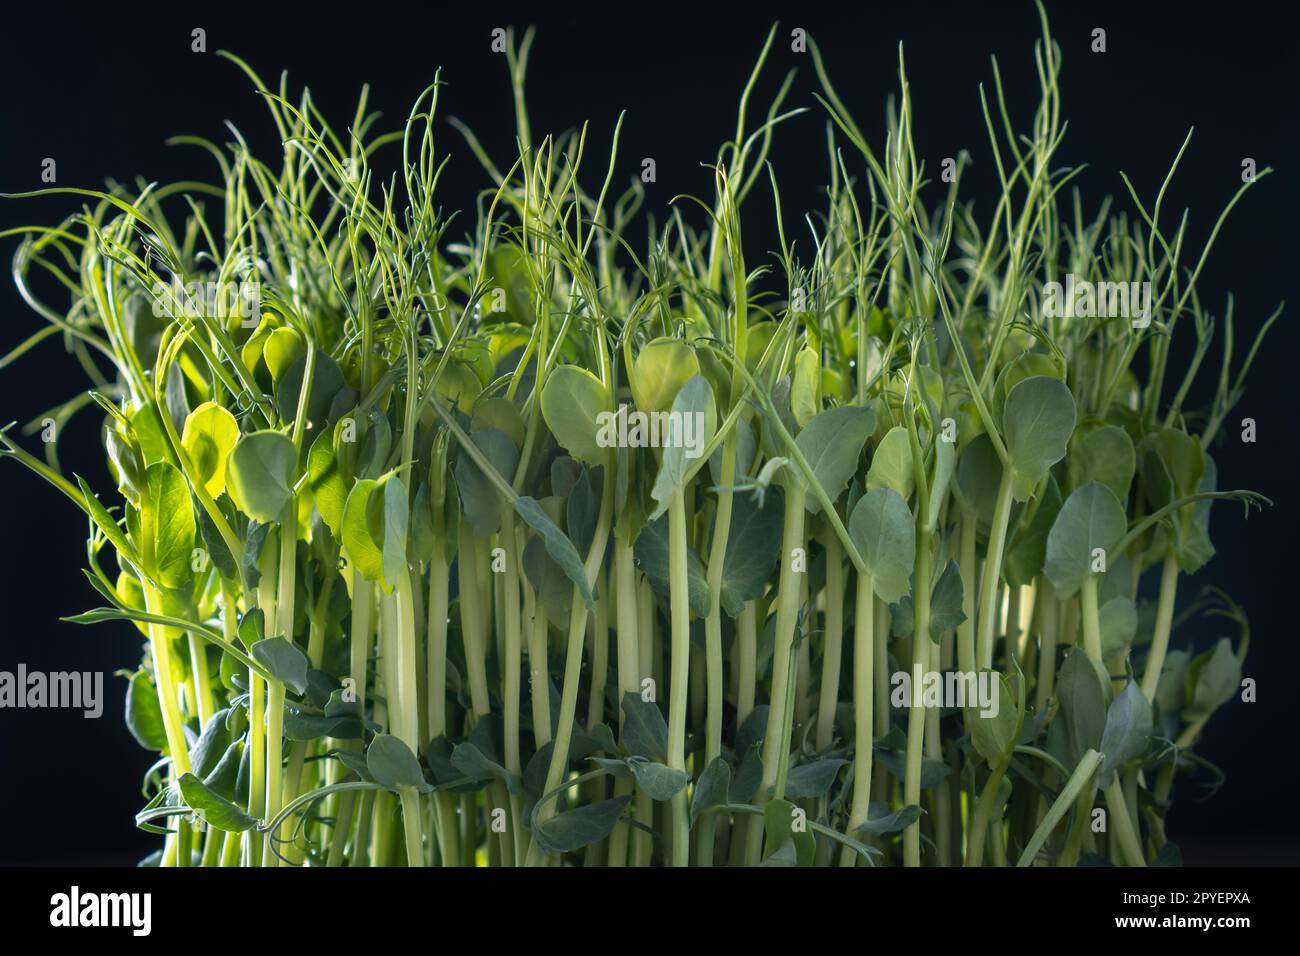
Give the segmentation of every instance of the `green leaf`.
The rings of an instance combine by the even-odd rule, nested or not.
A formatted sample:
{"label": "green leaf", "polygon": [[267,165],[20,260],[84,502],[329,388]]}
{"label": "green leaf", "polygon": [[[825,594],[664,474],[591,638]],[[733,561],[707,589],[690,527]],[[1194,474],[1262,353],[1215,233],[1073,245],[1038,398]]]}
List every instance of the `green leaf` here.
{"label": "green leaf", "polygon": [[784,501],[779,489],[775,489],[761,504],[749,495],[733,496],[732,514],[723,566],[720,599],[723,610],[733,618],[740,614],[746,602],[760,597],[779,559],[784,510]]}
{"label": "green leaf", "polygon": [[[875,744],[874,758],[891,773],[901,784],[906,778],[906,758],[903,752]],[[923,757],[920,778],[920,785],[923,790],[933,789],[951,773],[951,768],[941,760]]]}
{"label": "green leaf", "polygon": [[396,587],[401,576],[408,574],[407,557],[407,539],[409,520],[409,507],[407,489],[399,476],[394,474],[382,481],[383,504],[382,571],[385,584],[391,589]]}
{"label": "green leaf", "polygon": [[1227,638],[1220,638],[1213,649],[1200,655],[1191,662],[1187,678],[1190,702],[1183,712],[1184,719],[1191,721],[1206,717],[1236,695],[1240,688],[1242,671],[1241,666]]}
{"label": "green leaf", "polygon": [[581,558],[573,543],[548,516],[536,499],[528,496],[521,496],[515,499],[515,510],[526,523],[539,532],[547,552],[579,590],[590,609],[594,610],[595,604],[594,596]]}
{"label": "green leaf", "polygon": [[793,842],[798,866],[810,866],[814,863],[816,851],[816,838],[804,822],[799,831],[795,830],[795,820],[805,813],[788,800],[770,800],[764,808],[763,814],[766,836],[767,857],[770,857],[788,841]]}
{"label": "green leaf", "polygon": [[[1216,551],[1209,534],[1209,522],[1212,500],[1203,500],[1195,503],[1192,509],[1191,520],[1182,520],[1177,541],[1177,558],[1180,570],[1192,575],[1211,559]],[[1196,493],[1207,493],[1217,491],[1217,465],[1207,453],[1204,457],[1204,469],[1196,488]]]}
{"label": "green leaf", "polygon": [[868,820],[854,831],[861,834],[880,836],[901,832],[918,820],[921,814],[921,807],[914,805],[906,806],[890,813],[888,809],[888,805],[881,803],[871,803]]}
{"label": "green leaf", "polygon": [[[313,373],[307,402],[305,424],[309,423],[314,428],[321,428],[326,424],[334,397],[346,384],[342,372],[332,359],[318,350],[315,356]],[[295,422],[306,367],[307,357],[305,353],[293,359],[276,379],[275,388],[275,401],[281,420],[286,424]]]}
{"label": "green leaf", "polygon": [[[462,776],[476,782],[479,788],[485,783],[496,778],[505,784],[511,794],[522,792],[524,782],[519,776],[510,774],[503,765],[500,755],[504,732],[504,723],[498,714],[487,713],[476,721],[466,740],[451,750],[448,764]],[[431,752],[430,763],[433,767],[434,758]]]}
{"label": "green leaf", "polygon": [[167,738],[156,690],[147,672],[139,670],[130,679],[126,693],[125,719],[129,731],[141,746],[148,750],[161,753],[168,753]]}
{"label": "green leaf", "polygon": [[686,788],[690,779],[689,775],[683,770],[671,768],[662,763],[650,760],[630,759],[628,764],[636,778],[638,786],[655,801],[667,801]]}
{"label": "green leaf", "polygon": [[598,521],[599,511],[599,501],[593,489],[589,471],[585,469],[581,469],[566,502],[566,524],[567,532],[580,554],[589,552]]}
{"label": "green leaf", "polygon": [[1162,716],[1177,714],[1181,711],[1186,703],[1187,687],[1187,678],[1191,665],[1191,657],[1185,650],[1175,649],[1168,653],[1161,669],[1154,701]]}
{"label": "green leaf", "polygon": [[573,584],[558,563],[548,554],[541,538],[533,537],[527,541],[523,551],[522,564],[527,579],[537,592],[543,614],[553,624],[560,625],[569,620],[572,607],[574,588]]}
{"label": "green leaf", "polygon": [[262,356],[273,380],[278,381],[295,360],[305,355],[305,346],[300,335],[293,328],[281,327],[273,330],[263,345]]}
{"label": "green leaf", "polygon": [[930,633],[933,640],[939,642],[944,632],[954,629],[967,619],[963,607],[964,588],[959,568],[955,561],[950,559],[933,586],[931,597],[930,618]]}
{"label": "green leaf", "polygon": [[254,607],[244,613],[240,620],[237,634],[239,638],[247,648],[251,649],[255,644],[263,640],[265,636],[265,615],[263,609]]}
{"label": "green leaf", "polygon": [[432,507],[430,501],[430,491],[428,483],[421,483],[416,493],[410,516],[410,553],[414,561],[421,564],[426,564],[431,560],[435,545],[441,546],[443,542],[439,541],[436,536],[432,518]]}
{"label": "green leaf", "polygon": [[1066,658],[1061,667],[1057,680],[1057,695],[1060,701],[1060,710],[1057,718],[1064,722],[1067,765],[1074,767],[1089,749],[1100,751],[1107,715],[1106,690],[1105,677],[1088,657],[1082,648],[1075,648]]}
{"label": "green leaf", "polygon": [[[687,381],[677,393],[673,401],[670,421],[674,422],[667,436],[661,436],[664,443],[661,465],[652,489],[652,496],[659,504],[650,517],[654,519],[666,509],[673,492],[682,487],[693,462],[692,450],[698,455],[717,429],[716,407],[711,387],[704,375],[696,375]],[[687,445],[687,438],[692,439],[693,449]]]}
{"label": "green leaf", "polygon": [[779,422],[785,429],[787,433],[793,436],[799,432],[800,428],[791,411],[790,404],[791,376],[787,374],[781,377],[772,388],[771,399],[776,412],[776,418],[764,415],[760,443],[760,447],[769,459],[785,453],[787,449],[782,438],[777,435],[775,425]]}
{"label": "green leaf", "polygon": [[307,675],[309,664],[307,657],[298,647],[282,637],[277,636],[259,641],[250,648],[250,654],[276,678],[297,694],[302,695],[307,690]]}
{"label": "green leaf", "polygon": [[104,506],[95,496],[86,482],[79,475],[75,477],[91,518],[118,552],[122,559],[138,567],[142,564],[139,554],[120,526]]}
{"label": "green leaf", "polygon": [[[941,641],[943,633],[956,627],[967,618],[962,607],[964,590],[959,568],[951,559],[932,585],[930,603],[930,623],[929,628],[931,639],[937,643]],[[915,622],[914,599],[910,593],[901,598],[892,608],[891,630],[896,637],[907,637],[912,635]]]}
{"label": "green leaf", "polygon": [[286,739],[297,741],[308,741],[329,737],[339,739],[361,739],[365,730],[359,718],[355,716],[324,716],[308,713],[294,707],[287,707],[284,720],[284,732]]}
{"label": "green leaf", "polygon": [[1007,762],[1018,741],[1022,712],[1018,706],[1006,677],[998,671],[983,671],[997,680],[996,713],[986,715],[977,704],[966,706],[966,726],[970,729],[971,742],[976,751],[993,767],[1000,766]]}
{"label": "green leaf", "polygon": [[1028,500],[1038,482],[1045,478],[1051,466],[1065,457],[1067,446],[1076,422],[1076,405],[1068,387],[1058,378],[1046,376],[1032,376],[1016,384],[1008,393],[1003,415],[1003,428],[1006,445],[1014,475],[1013,494],[1018,501]]}
{"label": "green leaf", "polygon": [[261,575],[258,563],[272,525],[250,521],[246,530],[243,553],[239,556],[240,577],[246,589],[251,590],[257,587]]}
{"label": "green leaf", "polygon": [[208,552],[214,565],[225,580],[232,582],[239,581],[239,566],[213,520],[204,507],[194,508],[200,539]]}
{"label": "green leaf", "polygon": [[308,459],[308,479],[307,486],[313,497],[315,507],[336,539],[340,538],[344,511],[348,495],[347,482],[340,467],[334,447],[332,430],[327,429],[317,436],[310,449]]}
{"label": "green leaf", "polygon": [[1127,532],[1127,519],[1123,507],[1110,489],[1099,482],[1094,481],[1072,492],[1062,506],[1047,538],[1044,572],[1062,599],[1072,597],[1079,589],[1085,577],[1093,573],[1094,554],[1099,548],[1108,563],[1120,556],[1110,553]]}
{"label": "green leaf", "polygon": [[391,791],[404,787],[412,788],[422,793],[430,792],[433,788],[426,781],[418,759],[401,739],[389,734],[380,734],[375,736],[366,752],[366,763],[368,771],[377,783]]}
{"label": "green leaf", "polygon": [[496,778],[504,783],[511,794],[521,793],[524,786],[520,777],[510,773],[504,766],[485,754],[473,743],[467,741],[456,745],[450,757],[451,764],[469,779],[479,781]]}
{"label": "green leaf", "polygon": [[784,841],[774,850],[770,851],[758,866],[764,867],[792,868],[798,866],[798,851],[792,838]]}
{"label": "green leaf", "polygon": [[849,534],[871,574],[873,591],[886,603],[896,603],[911,591],[910,579],[915,561],[915,523],[905,500],[895,488],[886,486],[870,490],[858,500],[851,514],[848,527]]}
{"label": "green leaf", "polygon": [[641,348],[630,370],[629,382],[637,408],[646,413],[669,411],[677,394],[687,381],[700,373],[700,366],[694,349],[680,338],[662,337],[649,342]]}
{"label": "green leaf", "polygon": [[[225,490],[225,473],[227,458],[239,438],[239,427],[233,415],[217,403],[209,401],[198,406],[186,417],[182,431],[181,441],[197,480],[202,484],[209,495],[215,499]],[[172,379],[179,381],[178,377],[173,374]]]}
{"label": "green leaf", "polygon": [[792,800],[823,797],[828,793],[841,769],[848,761],[841,758],[825,758],[800,764],[789,769],[786,782],[785,798]]}
{"label": "green leaf", "polygon": [[[376,539],[370,523],[371,499],[378,484],[374,479],[360,479],[353,486],[345,502],[341,530],[341,542],[351,564],[367,581],[380,581],[383,576],[383,554],[380,541]],[[382,496],[376,499],[382,503]]]}
{"label": "green leaf", "polygon": [[754,745],[762,742],[765,737],[770,710],[768,704],[757,704],[737,730],[734,742],[735,752],[739,755],[744,755]]}
{"label": "green leaf", "polygon": [[226,477],[227,489],[236,506],[245,514],[263,524],[280,521],[292,494],[293,475],[297,461],[297,451],[289,438],[275,431],[266,430],[245,435],[234,447],[227,460]]}
{"label": "green leaf", "polygon": [[820,354],[818,350],[805,346],[796,356],[792,375],[790,391],[790,405],[792,414],[798,427],[802,429],[814,418],[821,406],[821,391],[820,387],[821,373]]}
{"label": "green leaf", "polygon": [[928,512],[930,516],[930,527],[934,527],[938,521],[956,465],[954,443],[945,440],[937,435],[934,445],[934,469],[930,480]]}
{"label": "green leaf", "polygon": [[[817,481],[825,491],[829,500],[834,502],[844,490],[855,471],[866,440],[874,430],[874,414],[870,408],[861,406],[843,406],[828,409],[817,414],[797,436],[795,443],[809,464]],[[808,510],[814,514],[819,512],[820,504],[811,493],[807,499]]]}
{"label": "green leaf", "polygon": [[743,752],[728,799],[740,802],[747,802],[752,800],[761,782],[762,770],[761,746],[756,743],[743,750],[737,748],[738,754]]}
{"label": "green leaf", "polygon": [[[361,752],[348,750],[337,750],[332,753],[347,769],[356,774],[361,781],[374,782],[368,768],[365,755]],[[431,742],[430,747],[431,755],[438,742],[446,743],[445,737],[440,737],[437,741]]]}
{"label": "green leaf", "polygon": [[693,828],[702,812],[712,807],[728,803],[732,775],[729,765],[722,756],[713,759],[701,774],[695,785],[690,808],[690,823]]}
{"label": "green leaf", "polygon": [[1154,507],[1160,507],[1177,498],[1190,496],[1196,492],[1205,468],[1205,455],[1199,439],[1175,428],[1165,428],[1147,436],[1142,443],[1144,453],[1143,462],[1148,498]]}
{"label": "green leaf", "polygon": [[108,427],[105,432],[105,446],[113,469],[117,476],[119,489],[127,500],[137,507],[145,486],[143,458],[134,440],[124,435],[115,427]]}
{"label": "green leaf", "polygon": [[[455,466],[455,477],[464,516],[473,527],[475,535],[482,538],[494,534],[500,527],[501,508],[504,503],[497,487],[479,467],[477,463],[462,449]],[[470,435],[471,439],[499,475],[509,483],[518,462],[518,452],[507,434],[488,427]]]}
{"label": "green leaf", "polygon": [[644,700],[636,692],[625,692],[621,705],[624,714],[623,743],[631,754],[660,762],[666,761],[668,734],[667,724],[661,711],[656,703]]}
{"label": "green leaf", "polygon": [[[336,450],[346,473],[366,478],[377,478],[385,471],[392,446],[392,427],[383,411],[376,407],[367,409],[360,446],[356,448],[355,437],[348,441],[348,419],[341,419],[336,428],[336,442],[342,439],[342,446],[336,445]],[[351,423],[355,431],[357,423],[352,419]]]}
{"label": "green leaf", "polygon": [[1054,477],[1049,474],[1044,490],[1038,500],[1033,515],[1028,524],[1012,544],[1004,561],[1004,576],[1011,586],[1021,586],[1029,584],[1042,573],[1046,559],[1048,537],[1061,509],[1063,502],[1059,487]]}
{"label": "green leaf", "polygon": [[624,809],[631,800],[631,796],[622,796],[590,804],[558,814],[550,819],[535,825],[531,831],[539,849],[546,853],[561,853],[576,850],[605,838],[620,821]]}
{"label": "green leaf", "polygon": [[[655,592],[665,596],[670,596],[668,524],[667,516],[662,516],[647,525],[638,536],[634,545],[635,564],[643,571]],[[687,570],[690,608],[695,615],[702,618],[707,616],[710,604],[710,597],[704,567],[697,551],[688,544],[687,553]]]}
{"label": "green leaf", "polygon": [[990,532],[995,502],[1003,470],[1002,465],[992,441],[987,433],[981,433],[972,439],[963,449],[957,466],[956,497],[963,511],[974,516],[978,529],[986,534]]}
{"label": "green leaf", "polygon": [[1114,773],[1130,761],[1145,755],[1154,728],[1151,707],[1135,681],[1131,681],[1109,706],[1099,749],[1105,757],[1099,772],[1102,786],[1108,785]]}
{"label": "green leaf", "polygon": [[875,450],[866,480],[867,491],[889,488],[893,490],[906,501],[912,494],[915,479],[907,427],[899,425],[891,428],[880,441]]}
{"label": "green leaf", "polygon": [[[471,418],[471,431],[477,431],[486,428],[494,428],[507,434],[516,447],[522,447],[526,436],[526,427],[514,403],[509,399],[502,397],[479,398],[475,405]],[[547,401],[543,395],[543,404]]]}
{"label": "green leaf", "polygon": [[[752,468],[757,450],[757,440],[753,427],[743,419],[736,419],[733,432],[729,439],[734,438],[736,445],[735,476],[748,475]],[[722,461],[725,443],[718,446],[710,457],[709,465],[710,475],[715,485],[722,485]]]}
{"label": "green leaf", "polygon": [[603,463],[608,456],[607,447],[613,447],[612,443],[601,444],[601,413],[607,413],[606,421],[612,417],[610,392],[595,375],[574,365],[562,365],[553,369],[547,377],[541,396],[541,408],[546,424],[560,446],[566,449],[573,458],[593,465]]}
{"label": "green leaf", "polygon": [[157,462],[147,468],[147,488],[141,503],[141,558],[148,573],[164,587],[177,588],[191,586],[195,576],[191,566],[196,527],[189,490],[179,470],[167,462]]}
{"label": "green leaf", "polygon": [[623,759],[594,756],[585,758],[607,772],[612,776],[619,779],[632,778],[632,772],[629,762]]}
{"label": "green leaf", "polygon": [[1127,597],[1120,595],[1107,600],[1099,609],[1099,620],[1103,658],[1108,661],[1126,652],[1135,638],[1138,626],[1138,614],[1134,602]]}
{"label": "green leaf", "polygon": [[1124,429],[1114,425],[1104,425],[1086,430],[1082,428],[1071,443],[1072,447],[1067,462],[1070,487],[1079,488],[1095,480],[1109,487],[1121,502],[1127,501],[1130,487],[1136,468],[1136,453],[1132,440]]}
{"label": "green leaf", "polygon": [[230,745],[230,736],[227,720],[231,712],[229,707],[219,710],[209,718],[198,739],[188,752],[192,771],[201,778],[206,778],[212,773]]}
{"label": "green leaf", "polygon": [[136,404],[128,414],[132,429],[138,442],[145,466],[170,458],[170,446],[159,417],[152,404]]}
{"label": "green leaf", "polygon": [[236,800],[239,768],[243,760],[244,744],[243,739],[235,739],[229,745],[209,774],[203,778],[203,782],[214,792],[228,800]]}
{"label": "green leaf", "polygon": [[251,829],[257,822],[255,818],[247,814],[234,804],[217,793],[192,773],[184,773],[179,780],[179,788],[185,803],[209,825],[224,832],[242,832]]}

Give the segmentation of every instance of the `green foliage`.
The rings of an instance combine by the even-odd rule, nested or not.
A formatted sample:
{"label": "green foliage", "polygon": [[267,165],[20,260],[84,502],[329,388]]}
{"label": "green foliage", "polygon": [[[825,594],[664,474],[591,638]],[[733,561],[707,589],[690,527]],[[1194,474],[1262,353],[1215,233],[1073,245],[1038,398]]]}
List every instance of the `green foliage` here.
{"label": "green foliage", "polygon": [[[98,408],[113,494],[60,470],[54,442],[41,460],[0,429],[0,449],[54,486],[87,515],[86,579],[104,605],[67,620],[112,625],[146,646],[129,660],[125,722],[138,743],[163,758],[149,773],[139,824],[153,834],[198,815],[209,823],[199,858],[233,862],[338,865],[443,864],[976,865],[1020,851],[1026,862],[1072,865],[1084,857],[1168,863],[1167,809],[1208,762],[1196,751],[1207,720],[1238,702],[1249,635],[1245,613],[1220,593],[1193,602],[1182,578],[1212,565],[1211,503],[1260,497],[1222,489],[1210,450],[1243,390],[1270,317],[1241,349],[1242,324],[1205,313],[1200,264],[1160,203],[1091,219],[1055,154],[1065,130],[1057,83],[1062,61],[1044,16],[1036,63],[1041,101],[1028,130],[1016,130],[996,72],[987,105],[1003,196],[978,208],[918,160],[905,64],[883,136],[867,137],[846,110],[810,37],[819,102],[792,77],[758,115],[750,96],[728,123],[711,193],[644,220],[652,192],[628,174],[617,131],[601,165],[587,126],[534,137],[521,84],[531,41],[506,33],[519,155],[493,158],[465,131],[490,183],[476,221],[461,223],[435,187],[443,161],[436,81],[393,132],[362,106],[347,127],[331,128],[306,93],[269,89],[239,61],[271,113],[276,159],[194,139],[218,158],[216,183],[189,179],[144,190],[47,189],[70,210],[56,226],[24,226],[13,278],[50,327],[19,344],[5,362],[55,337],[93,377],[93,386],[51,412],[60,427],[82,408]],[[795,99],[828,121],[826,206],[796,213],[814,227],[814,242],[794,241],[779,152]],[[997,690],[997,709],[972,700],[881,701],[893,675],[952,663]],[[1151,322],[1054,306],[1064,271],[1118,287],[1151,283]],[[173,276],[217,286],[256,281],[257,294],[230,307],[193,309],[163,293]],[[1232,619],[1241,635],[1204,648],[1183,634],[1199,612]],[[1139,832],[1083,833],[1101,790]],[[1208,408],[1187,405],[1202,366],[1218,378]],[[67,297],[42,305],[28,286],[36,275]],[[744,241],[776,209],[763,245]],[[622,433],[606,415],[645,419]]]}

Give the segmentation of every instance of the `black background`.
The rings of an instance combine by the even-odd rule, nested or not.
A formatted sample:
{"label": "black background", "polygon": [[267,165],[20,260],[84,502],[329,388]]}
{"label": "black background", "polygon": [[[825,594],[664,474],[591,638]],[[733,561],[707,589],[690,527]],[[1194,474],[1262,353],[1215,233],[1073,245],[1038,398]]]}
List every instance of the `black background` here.
{"label": "black background", "polygon": [[[439,151],[453,155],[441,184],[444,209],[468,209],[488,181],[446,116],[465,120],[499,162],[514,154],[513,116],[504,57],[489,51],[492,27],[539,25],[527,90],[535,138],[591,120],[586,181],[599,184],[617,111],[627,109],[616,183],[627,183],[648,155],[658,163],[646,206],[662,222],[674,194],[711,195],[716,146],[733,134],[738,97],[771,22],[781,20],[779,36],[751,108],[760,116],[786,69],[799,69],[790,105],[813,107],[778,130],[772,157],[782,190],[787,229],[807,249],[799,217],[821,206],[826,175],[825,116],[817,108],[811,57],[790,51],[790,29],[803,27],[820,43],[838,90],[878,149],[883,141],[884,98],[895,91],[898,42],[905,42],[919,154],[929,172],[964,148],[974,157],[962,191],[978,198],[986,222],[996,181],[977,85],[991,86],[990,54],[999,60],[1015,124],[1027,129],[1038,94],[1031,51],[1040,25],[1030,2],[745,6],[735,9],[629,3],[589,12],[562,5],[516,9],[500,4],[222,6],[189,12],[120,5],[24,4],[0,14],[0,191],[38,189],[42,159],[56,159],[59,185],[98,187],[107,181],[213,179],[213,161],[195,148],[164,146],[167,136],[192,132],[226,143],[229,119],[267,159],[276,155],[272,124],[246,79],[227,60],[190,52],[192,28],[206,28],[209,52],[223,47],[243,56],[271,83],[287,68],[294,95],[304,82],[340,131],[351,120],[361,83],[372,84],[371,104],[393,129],[439,65],[445,69]],[[1198,10],[1181,3],[1048,3],[1054,34],[1062,48],[1064,114],[1071,124],[1057,163],[1090,165],[1078,180],[1089,212],[1108,194],[1132,211],[1118,172],[1126,172],[1149,205],[1189,127],[1197,130],[1166,201],[1166,229],[1190,205],[1189,262],[1239,183],[1243,157],[1279,171],[1248,194],[1224,227],[1198,287],[1216,314],[1229,290],[1236,293],[1239,340],[1248,337],[1282,298],[1296,302],[1295,57],[1284,16],[1257,4]],[[0,863],[130,863],[153,848],[153,839],[132,826],[141,799],[132,784],[151,762],[121,724],[123,681],[111,672],[137,662],[141,641],[128,625],[84,628],[57,620],[100,603],[82,578],[84,521],[66,500],[12,462],[0,461],[1,669],[104,670],[107,704],[98,722],[67,711],[0,711]],[[1250,613],[1255,635],[1245,672],[1259,681],[1258,704],[1231,703],[1214,718],[1198,751],[1227,772],[1227,784],[1209,803],[1193,803],[1185,787],[1170,830],[1189,862],[1278,863],[1298,860],[1293,676],[1296,664],[1294,553],[1297,508],[1294,307],[1275,327],[1217,456],[1221,487],[1251,487],[1274,499],[1275,506],[1245,522],[1236,506],[1217,505],[1212,529],[1220,555],[1179,593],[1184,601],[1210,581],[1226,588]],[[81,371],[54,338],[0,374],[0,419],[25,423],[85,386]],[[63,467],[106,489],[97,412],[76,416],[59,440]],[[31,222],[52,223],[77,207],[70,197],[0,202],[0,229]],[[776,246],[770,194],[757,188],[744,209],[748,260]],[[42,325],[7,282],[0,283],[0,353]],[[1190,624],[1176,639],[1202,645],[1228,631],[1213,619]],[[1245,415],[1257,420],[1260,440],[1243,445],[1234,426]],[[1092,28],[1107,29],[1108,52],[1089,52]],[[1186,341],[1171,362],[1171,379],[1185,364]],[[1218,374],[1215,348],[1199,385]],[[18,240],[0,241],[6,261]]]}

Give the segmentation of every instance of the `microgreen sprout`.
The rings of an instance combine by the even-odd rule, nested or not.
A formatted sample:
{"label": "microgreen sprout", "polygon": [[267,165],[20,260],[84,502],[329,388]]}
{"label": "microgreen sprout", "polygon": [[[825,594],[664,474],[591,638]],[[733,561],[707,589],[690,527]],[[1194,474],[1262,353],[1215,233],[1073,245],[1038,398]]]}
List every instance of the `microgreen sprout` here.
{"label": "microgreen sprout", "polygon": [[[57,337],[90,376],[89,388],[49,413],[58,425],[95,405],[115,489],[100,488],[23,449],[17,429],[0,430],[1,450],[56,486],[90,521],[87,577],[103,606],[69,620],[137,627],[146,647],[129,685],[132,733],[160,757],[138,825],[163,837],[162,866],[1074,865],[1093,858],[1134,867],[1178,858],[1165,819],[1204,724],[1238,694],[1249,631],[1242,610],[1217,591],[1189,608],[1183,580],[1213,557],[1208,521],[1218,499],[1266,505],[1256,493],[1219,489],[1213,454],[1274,315],[1260,322],[1242,359],[1232,301],[1217,319],[1196,285],[1223,218],[1194,255],[1184,217],[1170,234],[1163,187],[1149,203],[1124,179],[1136,216],[1102,207],[1092,219],[1055,155],[1065,133],[1058,80],[1062,57],[1044,15],[1035,54],[1040,102],[1026,131],[1013,126],[997,68],[982,104],[1001,195],[984,221],[961,196],[961,162],[949,188],[932,185],[913,143],[913,108],[903,55],[883,143],[849,114],[811,40],[818,92],[793,110],[791,76],[764,109],[751,97],[777,33],[769,33],[714,171],[713,196],[678,197],[643,249],[633,234],[646,185],[622,186],[621,116],[603,158],[594,129],[538,135],[529,120],[523,90],[533,33],[507,40],[519,155],[500,165],[458,124],[492,184],[470,225],[444,214],[435,190],[447,158],[434,146],[441,78],[419,95],[402,128],[384,133],[363,94],[346,134],[327,124],[306,90],[295,98],[230,55],[262,95],[283,147],[273,158],[187,136],[217,161],[216,182],[41,190],[82,204],[58,225],[17,227],[13,279],[46,326],[9,351],[5,365]],[[806,239],[790,230],[770,149],[787,122],[826,122],[830,188]],[[740,240],[755,188],[774,199],[780,252],[769,261]],[[1189,612],[1228,615],[1242,635],[1198,653],[1178,633]],[[1195,379],[1219,362],[1211,407],[1188,408]],[[67,304],[37,298],[34,274],[51,273],[70,294]],[[1170,348],[1191,327],[1196,357],[1179,379]],[[603,417],[623,414],[619,442],[602,440]],[[1139,614],[1147,581],[1156,589],[1153,614]]]}

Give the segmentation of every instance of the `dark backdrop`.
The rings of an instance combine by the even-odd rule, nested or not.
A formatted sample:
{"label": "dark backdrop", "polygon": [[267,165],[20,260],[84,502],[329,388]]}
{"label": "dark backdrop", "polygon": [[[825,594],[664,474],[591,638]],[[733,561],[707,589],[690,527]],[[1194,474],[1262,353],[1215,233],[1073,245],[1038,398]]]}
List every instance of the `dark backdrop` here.
{"label": "dark backdrop", "polygon": [[[802,26],[819,41],[841,95],[878,146],[883,138],[884,98],[896,89],[897,43],[905,41],[920,154],[930,171],[965,147],[974,157],[965,190],[986,197],[996,180],[979,106],[978,83],[991,81],[990,54],[998,56],[1014,119],[1027,127],[1037,90],[1031,51],[1039,25],[1031,3],[856,4],[824,9],[808,3],[720,10],[649,3],[574,14],[557,5],[513,10],[495,3],[339,7],[330,4],[150,13],[140,5],[8,5],[0,20],[0,191],[38,189],[41,161],[56,158],[60,185],[101,186],[106,180],[211,178],[211,160],[195,149],[164,146],[169,135],[194,132],[225,143],[227,118],[265,153],[274,148],[269,119],[244,77],[226,60],[190,52],[190,29],[206,28],[209,51],[225,47],[243,56],[270,81],[288,68],[293,89],[306,82],[340,130],[350,120],[361,83],[372,84],[371,102],[395,126],[440,65],[446,77],[439,148],[453,156],[442,183],[445,209],[468,208],[486,178],[445,116],[465,119],[499,160],[513,151],[513,123],[504,58],[489,51],[489,31],[507,24],[540,26],[527,85],[534,135],[591,121],[589,170],[602,170],[614,119],[627,108],[618,181],[638,173],[641,157],[654,156],[659,170],[646,205],[661,218],[675,193],[711,194],[709,163],[733,129],[739,94],[771,21],[781,20],[779,38],[753,104],[760,114],[787,67],[799,68],[792,104],[816,107],[810,56],[790,52],[790,29]],[[1251,333],[1295,284],[1294,55],[1285,25],[1258,5],[1201,14],[1181,3],[1052,3],[1048,8],[1063,55],[1064,112],[1071,125],[1059,161],[1091,164],[1078,181],[1092,210],[1106,193],[1131,210],[1118,174],[1125,170],[1149,203],[1190,125],[1197,131],[1166,201],[1166,222],[1191,205],[1191,248],[1198,250],[1219,211],[1238,186],[1244,156],[1280,171],[1247,196],[1226,225],[1199,285],[1211,308],[1221,311],[1224,292],[1236,291],[1239,329]],[[84,628],[57,620],[99,603],[82,578],[84,522],[67,502],[12,462],[0,462],[0,591],[6,627],[0,637],[0,669],[104,670],[108,704],[98,722],[64,711],[0,711],[0,862],[132,862],[154,845],[131,821],[142,800],[130,782],[151,763],[121,724],[123,681],[111,673],[138,660],[140,640],[128,625]],[[1276,505],[1246,522],[1235,506],[1217,506],[1213,530],[1220,554],[1182,596],[1211,581],[1226,587],[1250,613],[1255,635],[1246,672],[1259,680],[1259,703],[1229,705],[1213,722],[1199,751],[1228,774],[1221,792],[1205,805],[1183,802],[1172,828],[1190,862],[1276,862],[1297,859],[1295,732],[1287,717],[1297,660],[1292,559],[1297,512],[1293,310],[1274,329],[1238,415],[1258,420],[1259,443],[1229,442],[1217,452],[1221,487],[1253,487]],[[84,386],[81,372],[52,339],[0,375],[0,419],[27,422]],[[789,225],[820,203],[825,178],[824,115],[814,110],[779,129],[773,154]],[[60,441],[64,466],[108,487],[97,438],[98,414],[74,418]],[[7,281],[0,283],[0,353],[41,326]],[[57,220],[76,205],[63,197],[0,203],[0,227]],[[745,207],[749,255],[775,247],[769,194],[760,188]],[[1183,631],[1201,644],[1227,631],[1211,619]],[[1092,28],[1107,29],[1108,53],[1089,52]],[[6,260],[17,241],[0,242]]]}

